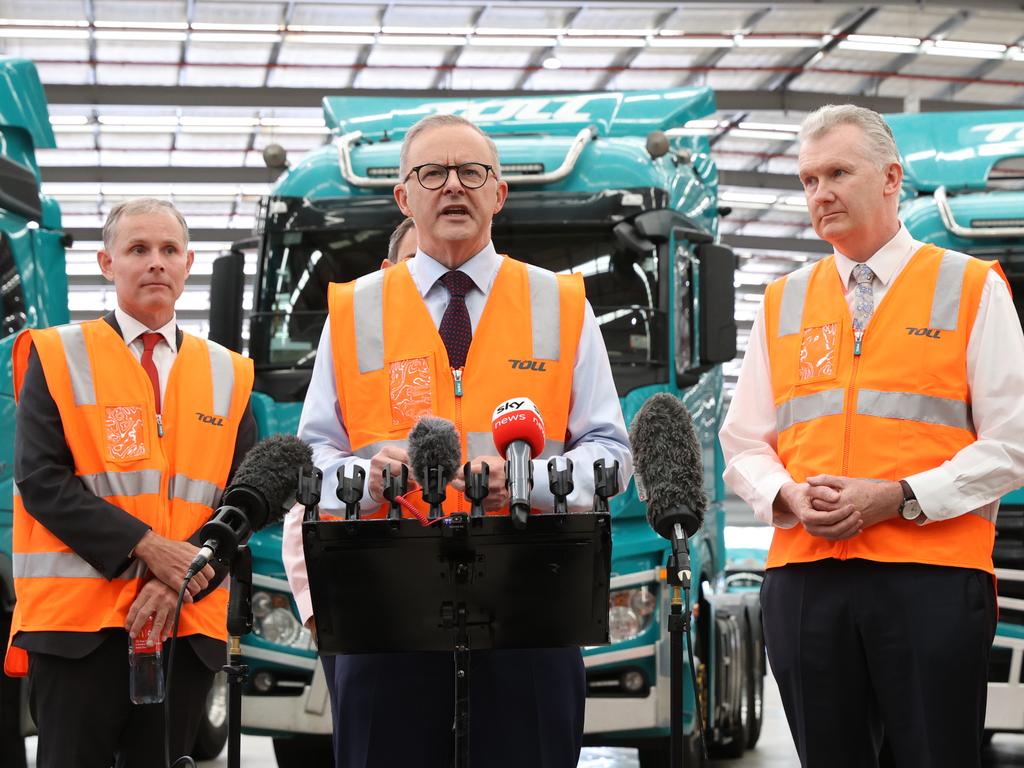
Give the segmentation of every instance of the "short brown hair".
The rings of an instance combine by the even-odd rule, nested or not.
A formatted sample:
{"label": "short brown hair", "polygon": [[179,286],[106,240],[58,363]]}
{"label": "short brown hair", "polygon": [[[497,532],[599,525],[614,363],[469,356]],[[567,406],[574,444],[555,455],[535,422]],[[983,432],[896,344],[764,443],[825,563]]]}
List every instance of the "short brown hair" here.
{"label": "short brown hair", "polygon": [[392,233],[389,239],[387,258],[393,264],[397,264],[402,256],[398,251],[400,243],[407,233],[416,226],[413,217],[407,217],[398,225]]}

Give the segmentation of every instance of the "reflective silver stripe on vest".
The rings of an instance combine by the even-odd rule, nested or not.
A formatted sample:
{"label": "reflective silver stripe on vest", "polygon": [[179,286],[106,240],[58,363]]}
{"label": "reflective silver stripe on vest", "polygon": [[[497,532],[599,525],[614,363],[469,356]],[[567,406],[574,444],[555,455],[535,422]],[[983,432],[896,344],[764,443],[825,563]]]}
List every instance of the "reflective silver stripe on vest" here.
{"label": "reflective silver stripe on vest", "polygon": [[928,423],[958,428],[974,432],[970,404],[957,400],[910,393],[869,390],[865,389],[858,392],[857,413],[863,415]]}
{"label": "reflective silver stripe on vest", "polygon": [[789,274],[786,278],[783,287],[783,293],[780,305],[778,336],[781,337],[801,332],[805,300],[811,274],[814,265],[807,265]]}
{"label": "reflective silver stripe on vest", "polygon": [[[15,578],[92,578],[107,581],[104,576],[76,554],[68,552],[46,552],[42,553],[13,553],[13,574]],[[137,560],[114,580],[125,580],[141,578],[145,569],[145,564]]]}
{"label": "reflective silver stripe on vest", "polygon": [[12,483],[13,496],[17,498],[21,496],[19,487],[18,487],[17,483],[13,482]]}
{"label": "reflective silver stripe on vest", "polygon": [[353,455],[365,459],[370,459],[385,446],[395,446],[408,451],[408,441],[403,439],[401,440],[389,440],[376,442],[367,444],[357,449],[353,450]]}
{"label": "reflective silver stripe on vest", "polygon": [[560,292],[557,278],[555,274],[543,269],[528,265],[527,270],[530,294],[533,359],[558,361],[560,357]]}
{"label": "reflective silver stripe on vest", "polygon": [[90,360],[84,337],[84,333],[80,325],[64,325],[56,329],[61,339],[73,389],[73,393],[76,406],[96,405],[96,396]]}
{"label": "reflective silver stripe on vest", "polygon": [[213,394],[212,398],[214,415],[224,417],[229,415],[231,406],[234,384],[234,369],[231,354],[227,349],[216,343],[206,341],[209,352],[211,367]]}
{"label": "reflective silver stripe on vest", "polygon": [[383,369],[384,351],[383,328],[384,324],[383,309],[383,284],[384,272],[380,270],[357,279],[354,290],[353,305],[355,325],[355,335],[357,356],[360,375]]}
{"label": "reflective silver stripe on vest", "polygon": [[[497,455],[497,450],[493,440],[492,432],[467,432],[467,452],[470,459],[474,459],[480,456]],[[545,459],[555,456],[561,456],[564,452],[564,442],[546,439],[543,453],[536,458]]]}
{"label": "reflective silver stripe on vest", "polygon": [[929,328],[940,330],[953,330],[957,329],[959,307],[964,276],[969,257],[963,254],[947,250],[942,257],[932,303]]}
{"label": "reflective silver stripe on vest", "polygon": [[156,469],[134,471],[99,473],[79,476],[86,488],[95,495],[100,497],[121,496],[129,497],[160,493],[161,471]]}
{"label": "reflective silver stripe on vest", "polygon": [[223,491],[219,486],[209,481],[191,478],[181,473],[172,477],[169,482],[168,493],[168,498],[172,499],[176,498],[186,502],[202,504],[213,508],[218,504]]}
{"label": "reflective silver stripe on vest", "polygon": [[796,397],[777,406],[776,413],[777,432],[780,433],[798,423],[809,421],[817,418],[844,413],[845,389],[833,389],[812,394]]}

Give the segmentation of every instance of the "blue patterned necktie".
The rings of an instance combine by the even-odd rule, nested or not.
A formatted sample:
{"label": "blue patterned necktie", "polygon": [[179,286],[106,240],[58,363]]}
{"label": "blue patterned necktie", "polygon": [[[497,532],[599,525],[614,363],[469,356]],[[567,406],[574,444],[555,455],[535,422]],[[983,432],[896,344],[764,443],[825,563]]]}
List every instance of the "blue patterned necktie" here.
{"label": "blue patterned necktie", "polygon": [[853,268],[852,275],[856,281],[854,298],[853,327],[859,338],[870,319],[874,309],[874,302],[872,288],[874,273],[866,264],[858,264]]}

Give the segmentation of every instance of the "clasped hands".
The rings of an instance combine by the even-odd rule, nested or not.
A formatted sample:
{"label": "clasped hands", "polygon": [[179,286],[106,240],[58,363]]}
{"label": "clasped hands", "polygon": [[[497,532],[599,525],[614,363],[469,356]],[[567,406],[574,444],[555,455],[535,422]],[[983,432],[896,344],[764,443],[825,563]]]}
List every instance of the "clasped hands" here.
{"label": "clasped hands", "polygon": [[794,515],[811,535],[834,541],[839,541],[853,538],[866,528],[897,516],[903,493],[900,483],[893,481],[879,481],[830,475],[815,475],[803,483],[789,482],[781,487],[775,501],[776,508]]}

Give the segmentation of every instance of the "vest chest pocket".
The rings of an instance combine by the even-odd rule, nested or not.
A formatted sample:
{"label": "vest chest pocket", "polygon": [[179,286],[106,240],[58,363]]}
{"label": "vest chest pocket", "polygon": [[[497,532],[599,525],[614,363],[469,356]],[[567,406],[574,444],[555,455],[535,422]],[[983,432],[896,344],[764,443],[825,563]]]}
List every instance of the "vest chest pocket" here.
{"label": "vest chest pocket", "polygon": [[116,462],[128,462],[148,458],[151,453],[147,438],[146,409],[139,405],[107,405],[104,410],[103,434],[108,460]]}
{"label": "vest chest pocket", "polygon": [[433,411],[433,390],[435,382],[433,356],[426,356],[388,362],[388,383],[392,428],[412,427],[422,415],[430,415]]}
{"label": "vest chest pocket", "polygon": [[797,385],[832,380],[838,376],[838,357],[842,325],[839,321],[816,326],[802,328],[797,377]]}

